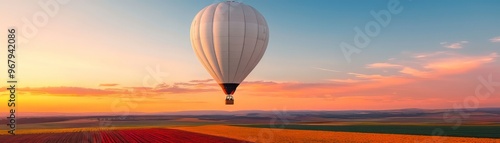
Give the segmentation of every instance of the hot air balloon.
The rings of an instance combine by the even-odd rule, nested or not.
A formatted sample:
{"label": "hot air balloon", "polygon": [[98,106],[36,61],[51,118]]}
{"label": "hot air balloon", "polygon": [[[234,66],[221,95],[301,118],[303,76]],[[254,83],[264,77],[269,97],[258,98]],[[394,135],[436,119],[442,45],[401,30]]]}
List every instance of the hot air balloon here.
{"label": "hot air balloon", "polygon": [[195,17],[192,23],[190,31],[190,37],[192,46],[199,60],[205,68],[221,87],[226,95],[226,105],[230,105],[234,104],[234,100],[233,95],[236,89],[239,85],[257,65],[263,56],[268,44],[269,38],[269,33],[267,23],[263,16],[254,8],[239,2],[229,1],[225,1],[219,3],[211,4],[200,11]]}

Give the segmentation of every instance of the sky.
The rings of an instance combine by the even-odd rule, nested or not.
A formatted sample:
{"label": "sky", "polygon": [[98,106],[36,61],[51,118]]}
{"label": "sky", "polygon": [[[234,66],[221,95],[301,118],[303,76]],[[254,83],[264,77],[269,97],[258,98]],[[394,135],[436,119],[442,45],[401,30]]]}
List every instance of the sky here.
{"label": "sky", "polygon": [[[500,27],[500,0],[439,0],[319,0],[315,1],[295,0],[236,0],[256,8],[265,18],[269,25],[270,37],[268,48],[262,60],[239,87],[235,94],[235,106],[224,106],[225,96],[220,88],[197,59],[190,42],[189,31],[194,16],[203,8],[222,0],[171,0],[127,1],[111,0],[104,1],[60,0],[11,1],[3,0],[0,9],[1,34],[6,36],[8,28],[15,27],[19,30],[17,57],[18,94],[16,109],[22,112],[120,113],[125,112],[164,112],[194,110],[272,110],[276,109],[297,110],[373,110],[411,108],[421,108],[425,109],[499,107],[500,99]],[[390,20],[378,21],[375,15],[389,11]],[[9,97],[4,87],[0,99],[7,101]],[[368,41],[359,40],[359,31],[367,35]],[[8,111],[6,106],[0,106],[0,114]],[[353,46],[349,51],[342,43]],[[355,53],[347,54],[352,48],[356,49]],[[2,66],[1,71],[7,71],[7,66]],[[0,54],[1,58],[6,59],[6,54]]]}

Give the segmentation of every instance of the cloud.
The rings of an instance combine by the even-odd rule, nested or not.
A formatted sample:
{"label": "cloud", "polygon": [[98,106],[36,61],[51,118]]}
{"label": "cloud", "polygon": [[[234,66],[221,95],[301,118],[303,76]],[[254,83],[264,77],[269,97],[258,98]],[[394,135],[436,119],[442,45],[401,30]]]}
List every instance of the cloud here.
{"label": "cloud", "polygon": [[[399,73],[402,73],[403,75],[416,77],[427,78],[444,76],[448,75],[464,73],[474,69],[476,69],[488,63],[494,62],[498,55],[496,52],[491,53],[487,55],[483,55],[475,56],[465,55],[454,52],[446,51],[436,51],[438,52],[427,53],[423,53],[415,54],[415,56],[405,59],[401,59],[397,61],[393,61],[387,62],[368,64],[366,68],[400,68]],[[359,78],[382,78],[382,76],[376,74],[372,75],[368,75],[349,73],[355,75]]]}
{"label": "cloud", "polygon": [[406,67],[401,70],[399,71],[402,73],[407,74],[412,76],[421,77],[426,77],[428,73],[428,72],[421,71],[410,67]]}
{"label": "cloud", "polygon": [[[270,96],[283,97],[306,98],[336,98],[348,96],[355,96],[362,95],[371,96],[377,93],[375,92],[369,92],[369,90],[378,89],[385,89],[382,87],[389,87],[406,83],[409,80],[398,77],[391,77],[384,80],[376,80],[372,81],[366,80],[363,82],[358,82],[353,79],[344,80],[348,82],[329,82],[315,83],[293,82],[284,82],[262,81],[255,81],[242,83],[238,90],[238,94],[257,96]],[[343,80],[333,79],[332,80],[341,81]]]}
{"label": "cloud", "polygon": [[158,89],[153,90],[156,92],[167,93],[172,93],[176,94],[183,93],[195,93],[210,92],[217,91],[219,90],[208,88],[204,88],[200,89],[194,88],[185,88],[177,86],[172,86],[170,87]]}
{"label": "cloud", "polygon": [[213,79],[206,79],[202,80],[192,80],[188,82],[191,82],[202,83],[211,82],[215,80]]}
{"label": "cloud", "polygon": [[99,84],[100,87],[113,87],[104,89],[100,88],[74,87],[67,87],[63,86],[57,87],[36,87],[18,89],[23,91],[32,95],[43,95],[50,94],[48,95],[67,96],[119,96],[123,95],[132,96],[142,96],[146,95],[150,97],[167,94],[178,94],[193,93],[212,92],[221,90],[219,85],[215,83],[211,83],[212,79],[207,79],[203,80],[192,80],[188,82],[181,82],[170,84],[163,83],[157,85],[153,87],[115,87],[119,84]]}
{"label": "cloud", "polygon": [[118,94],[121,92],[114,90],[107,90],[90,88],[78,87],[66,87],[63,86],[59,87],[45,87],[31,88],[27,88],[19,89],[25,92],[35,93],[40,94],[62,95],[76,95],[80,96],[85,95],[109,95]]}
{"label": "cloud", "polygon": [[400,72],[421,77],[423,76],[428,77],[436,77],[464,73],[478,68],[487,63],[494,62],[498,55],[498,54],[494,52],[487,55],[477,56],[470,56],[458,54],[445,53],[439,54],[430,54],[433,55],[425,59],[417,60],[421,66],[416,67],[422,69],[422,70],[411,69],[411,66]]}
{"label": "cloud", "polygon": [[500,36],[496,37],[494,37],[490,39],[490,41],[496,43],[496,42],[500,42]]}
{"label": "cloud", "polygon": [[335,72],[340,72],[340,71],[329,69],[316,67],[312,67],[312,68],[324,71]]}
{"label": "cloud", "polygon": [[442,56],[452,56],[456,55],[455,53],[448,51],[436,51],[438,52],[424,53],[420,53],[414,54],[413,58],[425,58],[429,57]]}
{"label": "cloud", "polygon": [[458,49],[463,48],[465,44],[470,43],[467,41],[458,41],[460,42],[450,43],[446,42],[442,42],[440,43],[443,47],[453,49]]}
{"label": "cloud", "polygon": [[378,79],[385,78],[384,76],[376,74],[372,74],[368,75],[369,74],[352,73],[348,73],[348,74],[353,75],[358,78],[365,79]]}
{"label": "cloud", "polygon": [[99,84],[99,86],[104,87],[111,87],[119,85],[120,84]]}
{"label": "cloud", "polygon": [[[487,64],[494,62],[498,56],[497,52],[484,55],[465,55],[452,52],[435,52],[433,53],[423,54],[426,58],[411,57],[381,64],[378,63],[370,64],[365,68],[380,67],[397,67],[401,69],[390,75],[356,73],[352,72],[346,74],[353,76],[352,78],[336,79],[329,79],[330,82],[318,83],[288,82],[260,81],[244,82],[239,88],[239,93],[250,94],[256,96],[275,96],[298,97],[325,98],[335,98],[335,100],[339,100],[345,97],[362,96],[384,96],[397,94],[398,97],[403,96],[415,99],[404,99],[409,101],[420,100],[429,100],[422,97],[421,93],[434,93],[431,95],[437,95],[451,97],[464,94],[464,91],[454,92],[454,88],[463,86],[471,80],[475,80],[475,78],[457,80],[457,76],[460,77],[465,74],[471,74],[480,70],[488,68]],[[451,81],[457,81],[452,83],[446,83]],[[478,76],[475,74],[470,77]]]}
{"label": "cloud", "polygon": [[216,88],[214,88],[216,84],[215,83],[208,85],[204,84],[204,83],[205,81],[208,82],[207,80],[199,80],[204,82],[192,83],[175,83],[172,85],[165,84],[160,84],[158,85],[154,88],[151,91],[159,93],[170,93],[174,94],[185,93],[196,93],[209,92],[216,91]]}
{"label": "cloud", "polygon": [[346,79],[329,79],[329,81],[337,82],[342,83],[357,83],[361,81],[361,80]]}
{"label": "cloud", "polygon": [[[326,95],[339,96],[364,95],[369,95],[386,91],[388,92],[383,94],[394,94],[389,88],[394,88],[399,86],[403,86],[407,84],[422,84],[423,88],[430,88],[426,86],[433,82],[449,78],[456,79],[452,77],[470,73],[477,70],[489,67],[486,64],[494,62],[498,56],[498,54],[494,52],[486,55],[465,55],[454,52],[449,52],[437,51],[437,52],[421,54],[414,54],[418,56],[404,58],[400,58],[396,61],[378,62],[366,65],[366,68],[373,69],[381,69],[383,73],[385,68],[395,68],[400,69],[389,75],[356,73],[351,72],[347,74],[354,76],[353,78],[343,79],[329,79],[333,84],[326,83],[321,86],[331,91],[327,91],[320,89],[310,89],[310,93],[314,93]],[[399,89],[412,90],[416,87],[405,87]]]}
{"label": "cloud", "polygon": [[400,65],[388,63],[375,63],[367,65],[367,68],[401,68],[402,66]]}
{"label": "cloud", "polygon": [[[338,79],[330,79],[326,82],[299,82],[257,81],[245,81],[238,87],[237,94],[241,95],[254,96],[288,97],[299,98],[335,98],[335,100],[354,99],[353,97],[362,97],[377,96],[384,97],[393,96],[409,98],[418,98],[423,99],[420,94],[424,93],[432,93],[432,95],[443,94],[447,94],[441,96],[446,96],[453,97],[454,90],[449,85],[456,83],[445,83],[451,81],[457,81],[456,77],[462,74],[469,74],[473,71],[487,67],[486,64],[494,62],[499,55],[495,52],[483,55],[465,55],[455,52],[445,51],[447,52],[439,51],[430,53],[423,53],[409,54],[417,56],[408,56],[397,58],[399,60],[390,60],[368,64],[365,67],[373,73],[348,72],[346,77]],[[154,97],[160,95],[185,95],[213,93],[218,94],[222,93],[220,87],[211,79],[202,79],[183,82],[158,84],[154,87],[121,87],[113,89],[99,89],[71,87],[55,87],[33,88],[27,90],[28,92],[50,94],[80,96],[84,95],[111,96],[124,94],[133,96],[137,95],[130,93],[139,92],[138,96],[143,93],[149,97]],[[379,74],[375,72],[378,70],[387,70],[384,68],[397,69],[388,74]],[[462,85],[455,84],[461,87],[467,79],[458,78]],[[316,69],[328,71],[329,69],[316,68]],[[391,97],[389,100],[400,100]],[[493,71],[494,68],[489,68],[488,71]],[[458,92],[455,94],[461,94],[466,92]],[[409,101],[414,99],[403,99]],[[469,77],[476,77],[476,74]],[[447,81],[443,82],[438,83],[438,81]]]}

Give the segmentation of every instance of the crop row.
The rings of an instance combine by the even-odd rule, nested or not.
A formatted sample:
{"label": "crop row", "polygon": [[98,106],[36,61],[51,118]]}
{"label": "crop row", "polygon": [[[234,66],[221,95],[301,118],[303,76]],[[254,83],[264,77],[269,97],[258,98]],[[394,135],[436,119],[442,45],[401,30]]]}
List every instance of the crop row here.
{"label": "crop row", "polygon": [[208,143],[214,143],[223,142],[227,143],[236,142],[240,143],[244,141],[221,137],[190,132],[172,129],[151,128],[153,129],[135,129],[113,130],[91,131],[72,132],[60,133],[32,134],[26,134],[11,136],[13,135],[0,135],[0,143],[68,143],[72,143],[76,142],[81,143],[177,143],[181,142],[192,143],[197,143],[201,142]]}

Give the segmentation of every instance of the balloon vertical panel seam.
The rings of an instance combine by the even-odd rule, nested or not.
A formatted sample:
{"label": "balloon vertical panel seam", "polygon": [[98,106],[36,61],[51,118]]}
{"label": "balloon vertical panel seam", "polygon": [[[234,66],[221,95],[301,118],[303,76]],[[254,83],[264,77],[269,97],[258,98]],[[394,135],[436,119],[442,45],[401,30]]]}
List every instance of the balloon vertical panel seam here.
{"label": "balloon vertical panel seam", "polygon": [[241,59],[242,59],[245,46],[246,36],[246,17],[244,5],[242,6],[241,7],[243,15],[243,21],[244,29],[243,27],[244,32],[243,37],[243,42],[241,46],[242,46],[241,53],[239,58],[238,65],[235,72],[235,74],[233,78],[233,81],[236,82],[242,82],[237,79],[237,75],[236,73],[238,73],[240,67],[239,65],[241,65]]}

